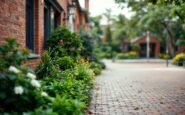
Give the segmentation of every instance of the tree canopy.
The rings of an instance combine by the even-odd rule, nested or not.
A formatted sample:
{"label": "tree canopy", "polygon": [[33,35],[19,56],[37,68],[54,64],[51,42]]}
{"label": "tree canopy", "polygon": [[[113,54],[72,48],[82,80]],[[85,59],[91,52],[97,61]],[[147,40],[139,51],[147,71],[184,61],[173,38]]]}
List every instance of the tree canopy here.
{"label": "tree canopy", "polygon": [[[134,12],[134,14],[130,19],[126,20],[125,19],[126,23],[124,25],[123,22],[119,22],[122,26],[118,27],[117,25],[117,35],[121,35],[121,33],[125,33],[126,36],[130,39],[140,36],[146,33],[146,31],[150,31],[152,35],[157,37],[164,41],[164,38],[165,40],[168,35],[168,39],[171,47],[174,49],[176,45],[185,43],[185,35],[184,37],[185,32],[184,28],[185,20],[185,2],[182,0],[114,0],[122,7],[126,6],[121,4],[123,3],[127,4],[127,7],[131,8],[132,12]],[[164,35],[165,31],[167,35]]]}

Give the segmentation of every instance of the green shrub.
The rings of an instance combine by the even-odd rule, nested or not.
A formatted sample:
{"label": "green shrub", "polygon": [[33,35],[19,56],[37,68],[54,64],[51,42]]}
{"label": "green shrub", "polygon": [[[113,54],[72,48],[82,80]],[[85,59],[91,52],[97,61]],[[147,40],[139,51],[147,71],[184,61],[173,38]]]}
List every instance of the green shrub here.
{"label": "green shrub", "polygon": [[54,57],[58,56],[56,57],[70,56],[75,58],[79,56],[80,52],[82,49],[82,42],[80,38],[76,33],[72,33],[67,29],[63,27],[60,27],[58,28],[52,33],[50,38],[48,39],[47,43],[48,49],[50,48],[52,52],[51,51],[51,56]]}
{"label": "green shrub", "polygon": [[164,59],[169,59],[171,57],[167,54],[163,53],[159,53],[158,56],[159,58]]}
{"label": "green shrub", "polygon": [[52,107],[49,107],[44,109],[42,108],[38,108],[33,111],[29,112],[24,112],[23,115],[60,115],[58,113],[53,111]]}
{"label": "green shrub", "polygon": [[[28,72],[29,73],[24,73],[20,70],[12,66],[10,66],[10,67],[8,72],[1,74],[0,75],[0,103],[1,101],[0,107],[3,112],[16,112],[20,113],[24,111],[31,111],[38,107],[43,106],[47,103],[46,102],[44,98],[42,96],[40,88],[40,83],[34,78],[29,78],[29,74],[31,74],[31,76],[36,76],[32,74]],[[14,68],[12,69],[10,69],[10,68]]]}
{"label": "green shrub", "polygon": [[[66,78],[62,80],[44,79],[44,83],[46,87],[43,89],[48,92],[48,94],[54,97],[58,94],[63,97],[67,97],[69,99],[76,99],[80,101],[85,102],[87,104],[90,98],[91,94],[90,89],[91,91],[92,85],[93,83],[92,78],[90,79],[85,76],[84,77],[86,78],[84,78],[80,80],[78,75],[75,71],[71,70],[67,70],[63,71],[63,73]],[[92,77],[94,76],[90,76]],[[77,78],[79,79],[76,79]],[[90,80],[92,81],[89,81]]]}
{"label": "green shrub", "polygon": [[57,96],[52,103],[52,107],[54,111],[55,111],[60,115],[82,115],[83,113],[84,107],[85,109],[85,104],[76,100],[67,99],[63,97],[62,99],[61,97],[57,95]]}
{"label": "green shrub", "polygon": [[131,46],[131,50],[134,51],[138,52],[141,48],[139,44],[132,44]]}
{"label": "green shrub", "polygon": [[133,51],[131,51],[127,53],[118,53],[116,56],[117,59],[138,59],[139,58],[139,54],[138,56],[137,52]]}
{"label": "green shrub", "polygon": [[93,70],[95,74],[96,75],[97,75],[101,74],[102,66],[99,64],[95,62],[91,62],[91,67]]}
{"label": "green shrub", "polygon": [[79,64],[81,65],[77,65],[74,70],[76,72],[75,76],[77,81],[78,80],[82,80],[86,83],[92,83],[94,78],[94,74],[92,70],[86,65],[84,64]]}
{"label": "green shrub", "polygon": [[56,59],[54,63],[56,64],[54,65],[59,65],[60,69],[63,70],[74,68],[74,63],[75,63],[73,59],[74,58],[72,58],[69,56],[66,56]]}
{"label": "green shrub", "polygon": [[21,50],[19,49],[19,45],[16,41],[16,39],[12,38],[5,38],[5,44],[1,45],[0,48],[0,70],[2,73],[5,69],[6,71],[9,66],[10,68],[10,65],[19,66],[21,65],[23,61],[27,60],[27,59],[29,52],[27,49],[23,49]]}
{"label": "green shrub", "polygon": [[185,54],[184,53],[180,53],[176,55],[173,59],[173,64],[175,64],[181,66],[182,66],[184,61],[185,61]]}
{"label": "green shrub", "polygon": [[129,59],[129,54],[127,53],[118,53],[116,56],[117,59]]}
{"label": "green shrub", "polygon": [[[20,61],[18,64],[14,61],[6,61],[12,58],[8,57],[15,53],[13,53],[11,48],[5,51],[4,46],[0,47],[0,49],[4,50],[3,54],[1,51],[1,61],[7,62],[1,65],[6,68],[1,68],[0,79],[0,111],[3,115],[4,113],[9,114],[13,114],[44,115],[79,115],[84,113],[83,109],[84,110],[90,98],[93,78],[93,72],[89,68],[89,66],[84,63],[81,66],[79,63],[72,69],[67,69],[62,72],[58,66],[63,64],[59,63],[59,64],[53,62],[58,62],[55,60],[61,58],[52,57],[50,52],[45,52],[42,57],[42,61],[36,71],[41,81],[37,81],[35,76],[32,70],[25,67],[19,67],[23,60],[24,61],[22,56],[12,57],[16,60]],[[65,62],[64,64],[67,68],[74,64],[71,60],[73,58],[67,57],[63,57],[64,61],[68,59],[67,66]],[[16,53],[20,54],[18,49]],[[7,66],[10,65],[10,67]]]}
{"label": "green shrub", "polygon": [[60,72],[59,68],[56,66],[54,64],[53,60],[52,60],[50,52],[44,52],[42,55],[42,60],[38,67],[36,69],[36,71],[35,69],[37,75],[39,79],[41,79],[45,77],[49,76],[54,78],[57,77]]}
{"label": "green shrub", "polygon": [[[0,77],[0,103],[1,101],[0,108],[0,112],[15,113],[19,114],[23,112],[24,111],[31,111],[38,107],[47,105],[47,103],[46,98],[43,97],[40,82],[36,80],[36,76],[31,72],[34,72],[30,69],[23,67],[20,66],[22,62],[22,61],[26,60],[28,52],[24,53],[20,50],[19,51],[19,46],[15,39],[6,39],[6,43],[4,45],[0,46],[0,58],[1,62]],[[46,93],[43,94],[47,95]]]}
{"label": "green shrub", "polygon": [[92,58],[94,54],[94,46],[95,48],[94,43],[94,38],[91,34],[86,32],[82,30],[80,32],[80,37],[82,41],[82,46],[83,46],[80,54],[82,54],[80,55],[87,59]]}

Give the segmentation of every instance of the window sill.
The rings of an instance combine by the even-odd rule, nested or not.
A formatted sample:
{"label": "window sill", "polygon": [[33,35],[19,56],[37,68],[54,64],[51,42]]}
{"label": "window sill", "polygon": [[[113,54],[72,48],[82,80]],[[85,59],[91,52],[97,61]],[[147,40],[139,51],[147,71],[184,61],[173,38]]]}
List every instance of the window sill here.
{"label": "window sill", "polygon": [[40,57],[41,56],[34,53],[30,53],[28,57],[28,59],[39,59]]}

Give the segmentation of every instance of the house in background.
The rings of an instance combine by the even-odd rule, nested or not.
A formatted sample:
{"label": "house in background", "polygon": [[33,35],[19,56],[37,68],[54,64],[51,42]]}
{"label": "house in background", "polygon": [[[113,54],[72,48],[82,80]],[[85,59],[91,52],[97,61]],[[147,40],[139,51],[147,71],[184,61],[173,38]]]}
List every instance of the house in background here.
{"label": "house in background", "polygon": [[[139,46],[140,48],[138,54],[139,52],[140,57],[145,58],[147,57],[147,34],[145,35],[129,41],[130,40],[126,39],[123,42],[123,46],[121,47],[123,47],[122,51],[124,52],[128,52],[132,50],[131,46],[133,45],[131,44],[135,44]],[[166,44],[164,44],[163,46],[161,41],[150,34],[149,35],[148,37],[150,38],[149,53],[150,58],[157,58],[160,53],[166,53]],[[185,46],[175,46],[175,52],[174,52],[175,54],[185,52]],[[169,42],[168,45],[168,51],[172,51],[173,48],[172,47]]]}
{"label": "house in background", "polygon": [[[150,48],[149,49],[150,57],[153,58],[157,57],[160,52],[160,41],[158,40],[154,37],[149,34],[150,41],[149,46]],[[132,44],[136,44],[140,46],[140,48],[139,53],[140,57],[146,57],[147,53],[146,55],[147,51],[147,35],[140,37],[133,40],[132,43]]]}
{"label": "house in background", "polygon": [[33,67],[37,66],[40,61],[39,55],[42,53],[45,47],[46,43],[46,41],[49,37],[52,31],[53,31],[59,26],[65,26],[69,28],[72,32],[78,32],[80,28],[87,30],[89,29],[88,19],[89,9],[89,0],[85,0],[85,9],[82,8],[78,0],[0,0],[0,44],[3,44],[3,38],[7,38],[8,37],[17,39],[18,43],[20,43],[21,47],[26,47],[30,49],[33,53],[30,57],[30,65]]}

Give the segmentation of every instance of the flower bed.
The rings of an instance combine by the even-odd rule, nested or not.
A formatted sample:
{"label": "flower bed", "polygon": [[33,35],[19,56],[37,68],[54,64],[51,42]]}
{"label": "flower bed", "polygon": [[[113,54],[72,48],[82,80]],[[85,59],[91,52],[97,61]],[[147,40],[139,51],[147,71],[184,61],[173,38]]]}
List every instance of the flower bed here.
{"label": "flower bed", "polygon": [[80,37],[74,33],[70,33],[67,29],[63,28],[58,28],[52,35],[48,42],[48,50],[42,54],[42,61],[35,71],[21,64],[26,61],[29,52],[26,50],[20,50],[19,45],[17,44],[15,39],[6,39],[6,43],[0,47],[0,103],[0,112],[3,114],[8,114],[43,115],[78,115],[83,114],[89,103],[91,95],[91,90],[93,86],[95,77],[95,73],[99,75],[104,65],[97,60],[91,62],[86,59],[80,55],[80,51],[83,46],[81,43]]}

